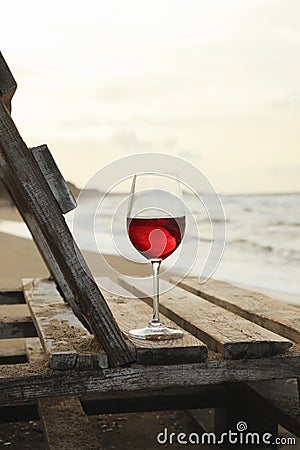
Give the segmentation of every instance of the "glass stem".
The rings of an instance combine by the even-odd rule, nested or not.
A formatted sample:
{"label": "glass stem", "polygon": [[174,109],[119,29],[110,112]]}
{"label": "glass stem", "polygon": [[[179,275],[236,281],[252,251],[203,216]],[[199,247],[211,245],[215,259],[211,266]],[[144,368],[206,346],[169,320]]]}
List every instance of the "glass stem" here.
{"label": "glass stem", "polygon": [[160,324],[159,311],[159,272],[161,261],[162,260],[152,260],[151,263],[152,263],[153,275],[153,318],[151,324],[153,326],[159,326]]}

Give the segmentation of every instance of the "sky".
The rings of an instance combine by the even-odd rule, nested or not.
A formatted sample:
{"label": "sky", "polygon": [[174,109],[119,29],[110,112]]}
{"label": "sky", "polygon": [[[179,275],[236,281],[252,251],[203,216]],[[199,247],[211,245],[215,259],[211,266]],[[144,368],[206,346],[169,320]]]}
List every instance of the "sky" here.
{"label": "sky", "polygon": [[12,116],[28,147],[47,143],[65,178],[83,187],[99,168],[123,156],[143,152],[167,153],[184,158],[204,172],[219,193],[300,192],[300,152],[300,2],[296,0],[162,0],[87,0],[83,2],[58,1],[44,2],[29,0],[6,2],[1,22],[1,50],[18,83],[18,89],[14,97]]}

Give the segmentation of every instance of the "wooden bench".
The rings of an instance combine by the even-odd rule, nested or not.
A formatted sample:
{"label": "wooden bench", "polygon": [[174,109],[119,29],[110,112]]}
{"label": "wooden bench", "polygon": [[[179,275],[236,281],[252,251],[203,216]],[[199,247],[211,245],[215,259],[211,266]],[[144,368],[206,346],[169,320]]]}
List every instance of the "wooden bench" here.
{"label": "wooden bench", "polygon": [[[174,326],[174,322],[185,330],[184,338],[168,341],[138,341],[129,337],[128,332],[130,328],[148,320],[151,310],[148,299],[128,298],[128,291],[124,289],[124,297],[105,294],[106,299],[128,344],[136,356],[136,363],[122,368],[108,367],[108,359],[104,351],[92,335],[83,327],[59,293],[54,282],[49,280],[23,280],[23,292],[27,305],[4,305],[0,307],[1,327],[9,324],[20,337],[12,339],[10,347],[8,335],[2,342],[1,356],[26,355],[27,362],[0,366],[0,378],[1,404],[11,404],[23,402],[37,402],[50,448],[54,449],[58,439],[66,439],[70,448],[87,433],[91,438],[91,449],[95,443],[95,437],[81,405],[85,398],[93,399],[93,410],[100,412],[109,409],[108,402],[119,398],[121,411],[131,410],[164,405],[169,408],[180,408],[182,404],[186,410],[210,406],[215,409],[215,430],[234,429],[238,421],[243,420],[256,432],[269,432],[276,436],[278,425],[282,425],[294,435],[300,437],[300,414],[297,382],[300,372],[300,350],[299,346],[300,326],[300,308],[283,304],[266,296],[221,282],[212,280],[201,286],[196,279],[188,278],[161,297],[163,319]],[[59,421],[61,415],[69,416],[71,421],[75,414],[81,425],[65,436],[66,423],[60,430]],[[250,320],[230,311],[233,300],[243,311],[249,300],[253,316]],[[32,322],[39,337],[27,337],[24,325]],[[133,292],[137,289],[133,286],[126,286]],[[222,301],[223,306],[215,306]],[[119,409],[114,406],[111,411]]]}
{"label": "wooden bench", "polygon": [[[143,289],[121,281],[123,291],[118,296],[101,292],[72,236],[62,215],[75,207],[76,203],[70,194],[47,146],[28,149],[10,115],[12,97],[16,89],[16,83],[6,63],[0,53],[0,176],[28,227],[52,275],[49,280],[23,279],[22,295],[28,304],[12,304],[16,294],[2,294],[3,305],[0,309],[1,326],[0,331],[2,364],[0,368],[0,401],[5,411],[17,405],[36,403],[44,426],[49,448],[101,448],[82,408],[83,401],[93,402],[93,409],[109,411],[116,399],[127,410],[167,406],[188,409],[202,406],[215,408],[215,431],[219,433],[235,427],[238,420],[244,420],[255,430],[276,434],[279,422],[299,437],[299,400],[296,380],[300,378],[300,308],[282,304],[262,295],[213,280],[201,285],[194,279],[186,279],[175,288],[176,279],[162,281],[167,288],[173,288],[161,296],[162,319],[171,326],[175,324],[184,330],[184,336],[178,340],[141,341],[129,338],[128,330],[147,322],[151,314],[150,299],[144,296]],[[137,298],[128,298],[128,292],[134,293]],[[19,363],[8,364],[18,358]]]}

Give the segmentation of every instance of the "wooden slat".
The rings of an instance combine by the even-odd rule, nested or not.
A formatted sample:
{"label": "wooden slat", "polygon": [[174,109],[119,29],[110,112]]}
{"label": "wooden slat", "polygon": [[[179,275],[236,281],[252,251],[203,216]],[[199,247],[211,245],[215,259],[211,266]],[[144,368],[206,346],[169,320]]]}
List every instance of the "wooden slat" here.
{"label": "wooden slat", "polygon": [[10,339],[0,339],[0,357],[4,357],[17,356],[25,355],[26,352],[25,347],[25,342],[26,344],[25,338],[12,338]]}
{"label": "wooden slat", "polygon": [[35,337],[36,338],[26,338],[25,343],[25,350],[27,357],[27,358],[30,363],[34,363],[43,361],[47,360],[47,356],[44,351],[39,338]]}
{"label": "wooden slat", "polygon": [[[0,353],[2,347],[9,349],[7,346],[11,345],[11,355],[6,356],[21,355],[20,353],[14,353],[14,348],[15,346],[19,347],[19,343],[23,342],[23,338],[27,336],[35,336],[36,332],[32,321],[28,307],[26,304],[8,304],[4,305],[0,305]],[[21,353],[25,355],[25,352]]]}
{"label": "wooden slat", "polygon": [[[37,164],[20,135],[8,112],[1,101],[0,106],[0,165],[1,169],[0,174],[30,230],[46,263],[48,263],[49,248],[65,279],[82,314],[108,354],[111,366],[123,365],[133,361],[134,357],[127,346],[115,321],[101,293],[62,216],[61,211],[42,174],[37,168]],[[47,245],[43,246],[41,239],[35,239],[36,234],[42,235]],[[51,271],[51,264],[48,265]]]}
{"label": "wooden slat", "polygon": [[101,450],[101,447],[97,439],[93,428],[82,408],[80,401],[78,397],[61,397],[57,398],[45,398],[38,401],[38,408],[45,432],[45,436],[47,444],[49,450],[55,450],[59,449],[68,450]]}
{"label": "wooden slat", "polygon": [[[93,429],[85,413],[82,408],[79,397],[52,397],[37,399],[39,413],[44,429],[46,443],[49,450],[55,450],[59,449],[70,450],[79,450],[94,449],[101,450]],[[30,363],[40,362],[44,360],[45,355],[39,339],[26,339],[26,345],[27,353]]]}
{"label": "wooden slat", "polygon": [[[29,228],[34,235],[34,240],[36,244],[39,249],[42,256],[53,278],[56,282],[58,287],[64,298],[69,304],[74,312],[74,313],[85,326],[89,329],[90,328],[82,314],[80,306],[75,300],[74,295],[70,287],[67,279],[64,273],[61,269],[57,261],[55,256],[47,242],[41,230],[32,223],[30,217],[28,220]],[[47,254],[47,260],[43,257]]]}
{"label": "wooden slat", "polygon": [[11,101],[17,87],[17,84],[6,62],[3,57],[2,53],[0,51],[0,94],[3,102],[8,111],[11,112]]}
{"label": "wooden slat", "polygon": [[9,323],[26,322],[30,322],[32,321],[28,307],[26,304],[11,304],[9,305],[0,305],[0,323]]}
{"label": "wooden slat", "polygon": [[180,283],[181,287],[202,297],[214,304],[222,307],[274,332],[279,334],[295,342],[300,343],[300,308],[280,302],[260,293],[258,293],[220,281],[210,279],[206,283],[202,284],[198,283],[198,278],[189,278]]}
{"label": "wooden slat", "polygon": [[54,281],[44,280],[23,279],[23,283],[24,295],[46,354],[50,361],[50,367],[53,369],[69,369],[74,367],[83,369],[101,367],[108,367],[108,360],[106,354],[92,335],[88,332],[74,315],[70,307],[64,302],[56,288]]}
{"label": "wooden slat", "polygon": [[63,214],[64,214],[76,208],[76,202],[68,186],[50,152],[47,145],[41,145],[31,149],[33,156],[50,188],[50,189],[56,200]]}
{"label": "wooden slat", "polygon": [[[147,365],[152,364],[173,364],[198,362],[204,360],[207,356],[207,346],[189,333],[185,331],[182,338],[163,340],[144,340],[132,338],[128,333],[131,329],[141,328],[147,325],[151,319],[152,315],[152,309],[141,300],[133,298],[125,298],[128,293],[124,288],[123,296],[106,293],[105,296],[107,302],[114,315],[121,330],[135,347],[137,359],[138,363]],[[171,328],[179,328],[177,325],[162,314],[161,319],[162,323]],[[118,286],[118,293],[122,289]],[[113,289],[113,284],[111,281],[111,286]]]}
{"label": "wooden slat", "polygon": [[[56,260],[54,255],[39,227],[35,227],[35,222],[31,224],[28,222],[29,229],[34,233],[34,239],[51,273],[56,280],[65,298],[71,306],[73,310],[85,326],[88,326],[83,316],[79,305],[75,301],[74,296],[69,286],[64,274]],[[2,100],[9,112],[11,112],[11,100],[17,86],[16,82],[0,51],[0,95],[2,91]],[[0,176],[9,191],[3,171],[0,164]],[[42,158],[37,156],[38,160]],[[47,175],[43,173],[44,178]],[[14,196],[13,192],[9,193]],[[28,221],[31,219],[28,216]],[[43,164],[41,160],[41,167]]]}
{"label": "wooden slat", "polygon": [[[266,356],[271,356],[282,352],[288,349],[293,343],[284,338],[244,319],[197,296],[180,288],[174,287],[169,283],[162,280],[161,286],[164,291],[173,287],[172,290],[162,295],[160,299],[160,308],[163,313],[172,320],[207,344],[209,348],[220,353],[227,359],[254,358]],[[142,291],[138,289],[132,284],[122,281],[122,285],[127,288],[136,295],[143,296],[146,291]],[[151,302],[150,298],[144,298],[145,301]]]}
{"label": "wooden slat", "polygon": [[131,392],[146,390],[150,393],[161,389],[216,384],[227,382],[245,382],[274,379],[295,378],[300,375],[300,345],[295,345],[284,354],[265,358],[237,360],[216,359],[216,356],[209,353],[209,357],[207,361],[191,364],[149,366],[145,367],[141,366],[105,369],[98,371],[55,371],[55,375],[45,367],[23,364],[17,364],[12,366],[0,367],[0,402],[27,400],[43,397],[102,393]]}

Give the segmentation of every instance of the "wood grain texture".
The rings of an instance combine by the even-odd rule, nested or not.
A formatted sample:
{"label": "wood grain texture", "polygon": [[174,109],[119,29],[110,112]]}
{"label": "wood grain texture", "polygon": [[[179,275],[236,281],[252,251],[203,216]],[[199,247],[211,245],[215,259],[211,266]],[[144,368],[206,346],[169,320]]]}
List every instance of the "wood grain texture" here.
{"label": "wood grain texture", "polygon": [[82,408],[79,397],[74,397],[45,398],[38,401],[38,407],[39,413],[44,429],[45,437],[47,444],[48,450],[56,450],[60,449],[67,450],[101,450],[101,447],[97,439],[93,428]]}
{"label": "wood grain texture", "polygon": [[[133,298],[126,298],[127,291],[124,289],[123,296],[105,293],[106,300],[121,330],[134,346],[136,351],[137,363],[146,365],[157,364],[174,364],[198,362],[204,360],[207,356],[207,346],[189,333],[185,331],[182,338],[163,340],[144,340],[132,338],[128,333],[132,329],[141,328],[147,325],[151,319],[152,315],[152,309],[141,300]],[[163,324],[171,328],[178,328],[177,325],[166,317],[162,315],[161,320]],[[111,281],[111,286],[113,289],[113,284]],[[120,286],[118,290],[120,293]]]}
{"label": "wood grain texture", "polygon": [[[74,299],[74,297],[62,272],[51,250],[41,232],[40,228],[35,225],[37,224],[33,221],[30,229],[34,235],[34,239],[41,251],[44,261],[47,254],[46,263],[51,273],[56,280],[63,295],[67,302],[72,305],[72,307],[76,314],[85,325],[88,326],[82,315],[81,311]],[[2,92],[2,100],[7,109],[11,112],[11,100],[17,86],[16,82],[13,77],[11,72],[0,51],[0,95]],[[1,168],[0,169],[0,176],[5,184],[7,181]],[[31,220],[29,216],[27,220]],[[11,193],[13,197],[12,191]]]}
{"label": "wood grain texture", "polygon": [[35,363],[47,360],[47,356],[43,348],[40,340],[37,336],[33,338],[26,338],[25,343],[25,350],[27,357],[28,361],[31,363]]}
{"label": "wood grain texture", "polygon": [[42,145],[30,149],[45,179],[63,214],[64,214],[76,208],[76,201],[73,196],[55,161],[51,154],[47,145]]}
{"label": "wood grain texture", "polygon": [[[62,269],[61,264],[52,250],[52,246],[48,242],[41,227],[35,218],[34,214],[30,212],[22,195],[22,188],[18,190],[18,184],[15,184],[12,174],[8,166],[5,166],[5,160],[1,160],[1,145],[0,147],[0,167],[2,162],[4,166],[0,168],[0,177],[14,201],[19,211],[28,227],[44,261],[52,276],[55,280],[66,301],[69,303],[77,317],[86,325],[87,323],[84,317],[79,303],[71,289],[64,270]],[[46,189],[49,189],[48,184]],[[44,183],[46,181],[42,178]]]}
{"label": "wood grain texture", "polygon": [[226,382],[245,382],[264,380],[291,378],[300,377],[300,347],[295,345],[284,354],[266,358],[238,360],[231,360],[217,359],[209,354],[209,360],[193,364],[168,365],[140,367],[142,366],[105,369],[96,371],[56,371],[52,372],[48,369],[39,365],[19,364],[4,367],[0,365],[0,402],[29,400],[43,397],[105,393],[133,392],[146,390],[150,393],[163,389],[214,384]]}
{"label": "wood grain texture", "polygon": [[[37,400],[39,415],[43,425],[46,444],[49,450],[55,450],[59,449],[70,450],[79,450],[94,449],[101,450],[92,427],[87,417],[82,408],[80,401],[78,397],[49,397],[45,398],[41,398]],[[44,361],[46,356],[38,338],[26,339],[26,348],[28,359],[30,363],[36,363]]]}
{"label": "wood grain texture", "polygon": [[[173,289],[160,296],[160,308],[163,314],[207,344],[209,348],[222,354],[225,359],[257,358],[265,356],[270,356],[286,351],[292,344],[290,341],[242,318],[191,293],[177,287],[173,288],[171,284],[162,280],[161,285],[162,290]],[[123,280],[122,284],[129,289],[136,295],[142,295],[143,291],[138,290],[134,285],[127,283]],[[150,302],[150,298],[144,298],[145,301]]]}
{"label": "wood grain texture", "polygon": [[13,338],[9,339],[0,339],[0,357],[18,356],[25,355],[26,351],[25,350],[25,345],[26,341],[25,338]]}
{"label": "wood grain texture", "polygon": [[75,316],[69,306],[64,302],[56,288],[54,281],[44,280],[23,279],[23,285],[24,295],[43,347],[50,362],[50,367],[55,370],[58,369],[62,370],[75,368],[80,369],[108,367],[108,360],[106,354],[95,339],[84,327]]}
{"label": "wood grain texture", "polygon": [[33,219],[29,215],[27,218],[27,225],[30,230],[34,240],[51,274],[51,277],[56,281],[58,289],[63,297],[68,303],[71,307],[75,314],[84,325],[84,326],[90,330],[90,326],[89,325],[83,316],[81,308],[78,302],[75,300],[74,295],[70,287],[67,279],[56,258],[46,240],[40,228]]}
{"label": "wood grain texture", "polygon": [[261,326],[281,335],[297,343],[300,343],[300,308],[273,299],[263,294],[254,292],[225,282],[210,279],[205,284],[200,284],[197,278],[189,278],[180,283],[181,287],[202,297],[214,304],[222,307]]}
{"label": "wood grain texture", "polygon": [[47,264],[49,247],[54,259],[59,266],[78,306],[78,309],[82,311],[82,315],[103,346],[109,357],[110,364],[114,366],[123,365],[133,361],[134,357],[127,346],[115,321],[101,293],[90,272],[88,267],[67,226],[56,201],[51,192],[33,157],[26,146],[6,109],[0,101],[0,157],[1,175],[18,208],[34,237],[37,229],[43,236],[48,248],[38,247]]}
{"label": "wood grain texture", "polygon": [[31,317],[30,312],[27,305],[15,305],[11,304],[13,305],[0,305],[0,323],[9,323],[26,322],[30,322],[32,321]]}
{"label": "wood grain texture", "polygon": [[11,101],[17,87],[17,84],[4,58],[0,51],[0,95],[3,102],[8,111],[11,112]]}

